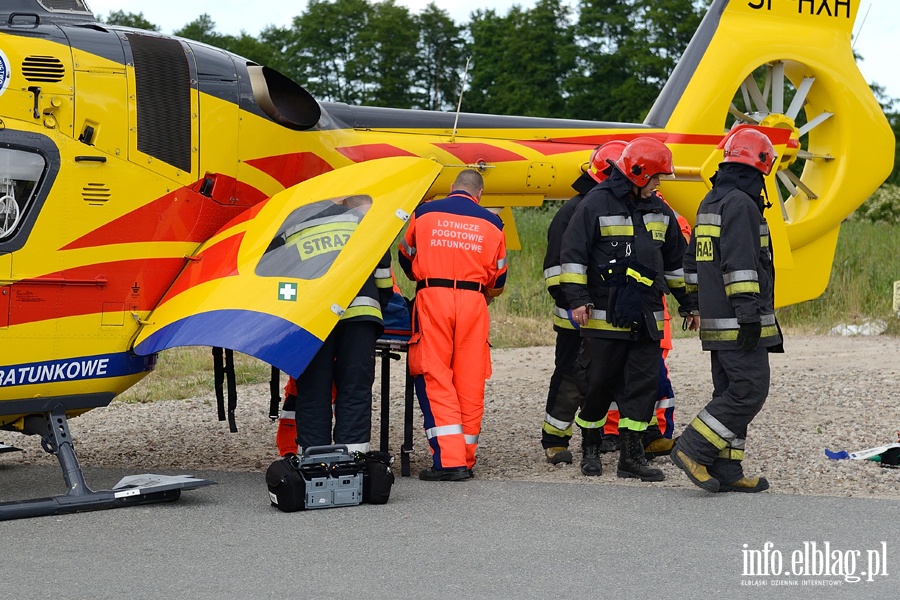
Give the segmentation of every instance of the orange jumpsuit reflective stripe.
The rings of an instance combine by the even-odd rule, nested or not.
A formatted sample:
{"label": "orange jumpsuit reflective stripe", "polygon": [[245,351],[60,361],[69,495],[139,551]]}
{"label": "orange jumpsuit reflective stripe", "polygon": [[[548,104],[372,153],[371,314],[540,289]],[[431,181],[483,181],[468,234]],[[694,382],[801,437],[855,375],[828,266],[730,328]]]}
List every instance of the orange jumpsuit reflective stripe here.
{"label": "orange jumpsuit reflective stripe", "polygon": [[295,454],[299,451],[296,439],[296,400],[297,394],[296,381],[293,377],[289,377],[284,388],[285,397],[281,412],[278,420],[276,434],[276,446],[280,456],[284,456],[288,454]]}
{"label": "orange jumpsuit reflective stripe", "polygon": [[436,469],[473,468],[484,407],[484,383],[491,371],[488,337],[490,323],[485,296],[494,297],[502,293],[506,278],[507,262],[502,221],[494,214],[479,206],[474,198],[464,192],[454,191],[449,197],[420,205],[412,216],[405,236],[400,245],[399,262],[409,278],[419,282],[412,318],[413,333],[410,339],[408,356],[410,372],[415,378],[415,387],[424,418],[424,425]]}

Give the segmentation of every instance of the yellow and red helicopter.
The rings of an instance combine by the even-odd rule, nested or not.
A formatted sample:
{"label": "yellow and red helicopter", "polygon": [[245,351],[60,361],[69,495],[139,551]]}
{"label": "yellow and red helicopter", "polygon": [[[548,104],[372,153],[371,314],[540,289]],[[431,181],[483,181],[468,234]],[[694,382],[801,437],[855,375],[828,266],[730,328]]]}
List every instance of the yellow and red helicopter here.
{"label": "yellow and red helicopter", "polygon": [[[859,2],[819,0],[715,0],[644,123],[634,124],[377,108],[318,102],[299,85],[271,69],[199,42],[96,22],[84,0],[6,0],[0,8],[0,428],[40,435],[45,449],[58,457],[69,490],[64,496],[0,505],[0,519],[112,507],[177,497],[181,490],[210,483],[189,477],[125,480],[109,492],[87,488],[71,442],[67,418],[106,404],[152,371],[159,351],[185,345],[224,347],[252,355],[294,376],[301,372],[420,200],[447,193],[459,169],[473,166],[484,173],[487,191],[482,204],[499,209],[511,248],[518,244],[511,206],[538,206],[546,199],[567,198],[593,147],[610,140],[653,135],[673,150],[676,171],[660,190],[677,211],[692,217],[722,154],[717,145],[736,122],[756,125],[771,137],[781,159],[766,185],[774,206],[768,213],[778,274],[780,306],[817,297],[827,285],[840,223],[882,183],[893,166],[894,138],[885,117],[854,62],[850,40]],[[274,243],[322,209],[362,196],[368,209],[353,231],[315,242],[343,248],[332,262],[308,270],[306,260],[319,254],[314,244],[307,256]]]}

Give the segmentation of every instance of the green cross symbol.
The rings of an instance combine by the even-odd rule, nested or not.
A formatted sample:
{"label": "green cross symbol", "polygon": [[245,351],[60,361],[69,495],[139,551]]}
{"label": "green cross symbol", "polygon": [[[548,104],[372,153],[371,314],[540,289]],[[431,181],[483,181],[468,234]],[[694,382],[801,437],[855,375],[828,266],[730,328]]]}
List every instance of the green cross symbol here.
{"label": "green cross symbol", "polygon": [[278,299],[284,301],[296,301],[298,294],[298,287],[296,283],[284,282],[278,282]]}

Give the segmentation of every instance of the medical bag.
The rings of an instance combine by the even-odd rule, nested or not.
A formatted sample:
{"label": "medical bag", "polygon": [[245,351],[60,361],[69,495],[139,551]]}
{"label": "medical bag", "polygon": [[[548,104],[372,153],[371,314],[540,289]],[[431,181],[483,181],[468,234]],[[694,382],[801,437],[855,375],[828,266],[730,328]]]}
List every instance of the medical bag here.
{"label": "medical bag", "polygon": [[380,452],[350,453],[344,445],[308,447],[301,456],[289,455],[273,462],[265,473],[271,504],[283,512],[345,506],[354,506],[364,502],[375,504],[387,503],[394,478],[390,466],[394,459],[389,454]]}

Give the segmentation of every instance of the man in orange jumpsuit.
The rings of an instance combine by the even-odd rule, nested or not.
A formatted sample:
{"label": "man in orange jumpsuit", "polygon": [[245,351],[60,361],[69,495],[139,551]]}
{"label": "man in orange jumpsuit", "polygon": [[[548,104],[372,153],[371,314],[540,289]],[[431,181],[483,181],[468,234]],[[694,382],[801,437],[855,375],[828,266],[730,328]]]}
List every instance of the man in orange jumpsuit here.
{"label": "man in orange jumpsuit", "polygon": [[412,335],[409,342],[408,363],[424,418],[424,428],[432,452],[433,466],[420,472],[419,478],[428,481],[459,481],[472,476],[484,408],[484,382],[491,372],[488,336],[490,323],[487,305],[502,292],[506,281],[507,261],[503,225],[499,217],[478,205],[485,184],[477,171],[467,169],[458,174],[449,197],[421,204],[411,217],[407,231],[399,246],[399,263],[409,278],[416,281],[417,292],[412,315]]}

